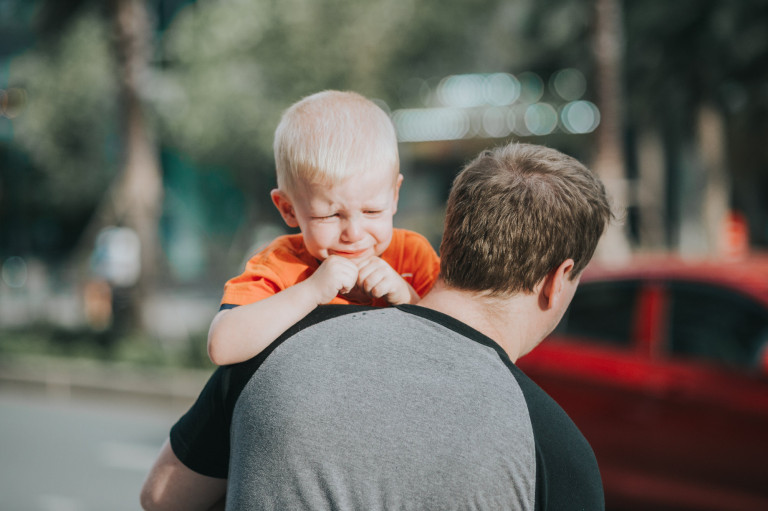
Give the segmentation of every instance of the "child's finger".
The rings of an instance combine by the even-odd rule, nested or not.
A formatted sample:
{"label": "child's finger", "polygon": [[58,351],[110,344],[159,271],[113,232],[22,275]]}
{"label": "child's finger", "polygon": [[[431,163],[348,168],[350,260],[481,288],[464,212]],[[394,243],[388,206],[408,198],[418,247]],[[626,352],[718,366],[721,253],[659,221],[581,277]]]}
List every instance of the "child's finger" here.
{"label": "child's finger", "polygon": [[365,281],[376,269],[375,265],[367,264],[359,268],[358,273],[358,282],[361,283]]}
{"label": "child's finger", "polygon": [[374,290],[385,280],[385,275],[381,272],[374,272],[366,278],[362,280],[362,286],[367,293],[372,294],[376,297],[380,297],[380,295],[375,295]]}
{"label": "child's finger", "polygon": [[378,265],[372,264],[360,269],[357,280],[359,286],[363,288],[366,292],[370,293],[372,287],[382,281],[386,276],[386,269]]}
{"label": "child's finger", "polygon": [[359,272],[365,271],[369,273],[370,269],[376,266],[374,263],[377,258],[373,257],[361,261],[357,261],[356,264]]}
{"label": "child's finger", "polygon": [[354,288],[357,283],[359,278],[359,274],[358,269],[356,265],[352,265],[345,268],[345,272],[343,274],[341,278],[341,290],[342,294],[349,293]]}

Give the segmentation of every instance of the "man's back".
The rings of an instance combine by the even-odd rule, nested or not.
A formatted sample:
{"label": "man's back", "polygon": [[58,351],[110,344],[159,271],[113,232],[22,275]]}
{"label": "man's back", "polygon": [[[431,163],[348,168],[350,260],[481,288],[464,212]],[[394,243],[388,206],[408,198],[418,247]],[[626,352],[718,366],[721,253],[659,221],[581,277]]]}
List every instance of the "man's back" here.
{"label": "man's back", "polygon": [[[231,407],[231,457],[216,464],[229,463],[227,509],[546,509],[599,509],[602,505],[602,487],[590,447],[562,410],[512,364],[497,344],[459,321],[428,309],[409,306],[385,309],[345,307],[324,307],[291,330],[273,350],[247,363],[222,370],[221,385],[211,395],[225,407]],[[199,440],[188,438],[195,408],[188,419],[173,429],[174,447]],[[210,437],[227,436],[227,430],[207,433]]]}

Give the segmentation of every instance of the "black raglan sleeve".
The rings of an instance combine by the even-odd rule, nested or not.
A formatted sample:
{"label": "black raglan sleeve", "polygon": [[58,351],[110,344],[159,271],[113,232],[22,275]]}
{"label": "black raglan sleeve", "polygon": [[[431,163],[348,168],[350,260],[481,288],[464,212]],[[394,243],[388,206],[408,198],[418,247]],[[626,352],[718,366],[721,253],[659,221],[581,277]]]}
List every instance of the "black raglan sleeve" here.
{"label": "black raglan sleeve", "polygon": [[227,396],[230,389],[231,369],[227,367],[219,367],[208,381],[195,403],[176,423],[171,429],[170,442],[174,453],[183,464],[195,472],[211,477],[226,478],[228,473],[231,413],[227,413],[226,406],[228,401]]}
{"label": "black raglan sleeve", "polygon": [[561,511],[605,511],[605,504],[602,482],[596,458],[592,449],[587,440],[563,409],[542,389],[532,381],[515,366],[513,372],[525,396],[533,429],[536,448],[536,510]]}

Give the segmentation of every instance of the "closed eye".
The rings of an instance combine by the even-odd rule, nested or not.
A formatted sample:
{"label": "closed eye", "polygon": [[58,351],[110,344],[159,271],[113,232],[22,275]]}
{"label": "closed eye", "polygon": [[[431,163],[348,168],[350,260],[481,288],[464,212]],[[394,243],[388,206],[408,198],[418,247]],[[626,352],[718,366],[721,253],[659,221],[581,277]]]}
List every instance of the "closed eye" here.
{"label": "closed eye", "polygon": [[339,216],[338,213],[334,213],[334,214],[322,216],[313,216],[312,219],[315,220],[325,220],[334,218]]}

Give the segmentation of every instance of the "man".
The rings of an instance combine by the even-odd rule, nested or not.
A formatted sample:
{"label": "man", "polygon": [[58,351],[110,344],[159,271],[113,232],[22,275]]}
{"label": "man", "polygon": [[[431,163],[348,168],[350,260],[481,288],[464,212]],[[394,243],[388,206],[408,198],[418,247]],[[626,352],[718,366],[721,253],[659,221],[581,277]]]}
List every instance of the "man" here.
{"label": "man", "polygon": [[257,357],[245,363],[217,369],[195,405],[174,427],[142,490],[144,509],[206,509],[222,505],[225,492],[227,509],[504,509],[597,510],[605,508],[597,464],[590,446],[561,408],[513,364],[552,331],[564,313],[611,214],[602,184],[579,162],[550,148],[523,144],[512,144],[481,154],[456,177],[449,199],[441,248],[440,278],[419,304],[378,309],[352,306],[322,306],[296,325]]}

